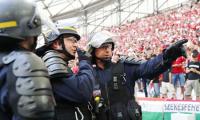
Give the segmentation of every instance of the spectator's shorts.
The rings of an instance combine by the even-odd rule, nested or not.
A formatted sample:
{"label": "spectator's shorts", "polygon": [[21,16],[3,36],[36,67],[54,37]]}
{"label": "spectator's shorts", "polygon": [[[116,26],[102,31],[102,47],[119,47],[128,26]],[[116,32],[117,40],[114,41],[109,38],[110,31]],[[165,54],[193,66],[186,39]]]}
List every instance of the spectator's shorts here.
{"label": "spectator's shorts", "polygon": [[186,96],[190,96],[193,89],[194,89],[194,91],[197,97],[200,96],[200,84],[198,79],[196,80],[188,80],[186,81],[185,90],[185,94]]}
{"label": "spectator's shorts", "polygon": [[172,82],[175,88],[176,87],[177,87],[178,80],[179,82],[181,87],[182,85],[182,88],[185,84],[185,74],[183,73],[179,73],[177,74],[172,74]]}
{"label": "spectator's shorts", "polygon": [[160,90],[162,95],[166,95],[169,94],[171,96],[175,95],[175,91],[174,87],[171,83],[167,82],[162,82],[161,89],[162,90]]}

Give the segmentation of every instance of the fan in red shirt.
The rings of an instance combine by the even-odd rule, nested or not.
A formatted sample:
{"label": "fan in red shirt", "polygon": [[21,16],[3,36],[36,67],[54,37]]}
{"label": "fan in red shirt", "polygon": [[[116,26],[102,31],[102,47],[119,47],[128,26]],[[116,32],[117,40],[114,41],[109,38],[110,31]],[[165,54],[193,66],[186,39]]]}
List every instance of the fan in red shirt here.
{"label": "fan in red shirt", "polygon": [[200,63],[200,53],[198,56],[198,60]]}
{"label": "fan in red shirt", "polygon": [[174,74],[181,73],[185,73],[184,62],[185,64],[186,59],[187,58],[185,58],[182,56],[178,58],[173,62],[172,67],[172,73]]}
{"label": "fan in red shirt", "polygon": [[185,77],[185,64],[186,58],[185,58],[182,56],[178,58],[173,62],[172,67],[172,82],[175,88],[176,91],[177,87],[177,82],[179,81],[181,88],[181,93],[183,98],[184,96],[184,91]]}

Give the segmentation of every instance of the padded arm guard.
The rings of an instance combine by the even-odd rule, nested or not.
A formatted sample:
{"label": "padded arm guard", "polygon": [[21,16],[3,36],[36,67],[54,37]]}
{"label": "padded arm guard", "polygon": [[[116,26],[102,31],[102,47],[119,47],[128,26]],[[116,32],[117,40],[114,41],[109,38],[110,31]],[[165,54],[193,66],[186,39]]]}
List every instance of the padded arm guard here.
{"label": "padded arm guard", "polygon": [[139,59],[137,59],[133,57],[124,56],[120,58],[120,60],[122,63],[133,64],[137,65],[141,64],[145,62],[145,60]]}
{"label": "padded arm guard", "polygon": [[61,73],[66,74],[68,73],[67,69],[67,65],[66,63],[58,52],[53,50],[51,50],[47,52],[42,58],[44,60],[45,64],[48,69],[48,72],[50,76]]}
{"label": "padded arm guard", "polygon": [[53,96],[52,90],[48,76],[48,73],[44,64],[40,58],[34,54],[30,52],[15,52],[15,51],[4,57],[2,58],[3,63],[9,65],[9,69],[7,74],[7,78],[9,93],[9,101],[13,110],[13,112],[26,120],[30,120],[28,119],[34,120],[53,119],[54,115],[54,110],[55,104]]}

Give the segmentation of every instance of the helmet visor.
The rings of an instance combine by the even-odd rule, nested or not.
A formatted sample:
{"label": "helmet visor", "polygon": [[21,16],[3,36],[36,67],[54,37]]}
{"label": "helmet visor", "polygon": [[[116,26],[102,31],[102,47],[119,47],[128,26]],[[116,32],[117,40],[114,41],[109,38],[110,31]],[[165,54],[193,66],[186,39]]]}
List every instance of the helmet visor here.
{"label": "helmet visor", "polygon": [[59,31],[51,19],[45,14],[44,14],[43,10],[39,7],[37,7],[36,11],[37,13],[35,14],[38,14],[41,19],[41,22],[44,28],[44,30],[56,32],[54,33],[59,34],[61,33]]}

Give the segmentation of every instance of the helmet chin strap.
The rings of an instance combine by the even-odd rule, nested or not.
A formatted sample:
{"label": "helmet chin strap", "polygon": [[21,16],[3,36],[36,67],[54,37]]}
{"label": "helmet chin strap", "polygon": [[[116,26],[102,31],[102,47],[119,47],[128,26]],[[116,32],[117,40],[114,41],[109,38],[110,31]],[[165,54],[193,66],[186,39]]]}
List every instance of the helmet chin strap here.
{"label": "helmet chin strap", "polygon": [[102,62],[103,64],[104,62],[104,67],[107,68],[111,65],[112,61],[111,63],[111,58],[99,58],[95,57]]}
{"label": "helmet chin strap", "polygon": [[64,44],[64,42],[63,38],[61,38],[61,42],[62,48],[64,50],[61,50],[63,54],[65,54],[69,60],[75,59],[75,56],[71,55],[67,50]]}
{"label": "helmet chin strap", "polygon": [[34,37],[33,43],[30,47],[31,52],[32,51],[35,51],[35,49],[37,45],[37,37]]}

